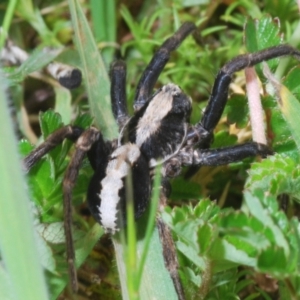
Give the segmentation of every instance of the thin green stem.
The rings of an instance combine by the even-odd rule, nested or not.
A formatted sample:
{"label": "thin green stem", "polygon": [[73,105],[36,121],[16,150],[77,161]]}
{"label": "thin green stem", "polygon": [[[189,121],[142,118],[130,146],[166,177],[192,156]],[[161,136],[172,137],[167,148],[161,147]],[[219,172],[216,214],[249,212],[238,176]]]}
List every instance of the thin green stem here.
{"label": "thin green stem", "polygon": [[2,49],[4,45],[6,38],[7,38],[9,29],[14,12],[15,8],[17,4],[18,0],[10,0],[7,7],[3,22],[1,27],[2,31],[0,35],[0,49]]}
{"label": "thin green stem", "polygon": [[144,246],[140,260],[137,275],[137,286],[138,290],[141,282],[142,276],[142,274],[144,269],[144,265],[146,260],[151,238],[155,224],[157,208],[158,208],[159,198],[160,194],[161,178],[161,165],[160,165],[155,169],[154,184],[151,200],[150,212],[145,235],[145,241]]}
{"label": "thin green stem", "polygon": [[127,201],[126,205],[127,219],[127,242],[128,246],[127,251],[127,282],[129,297],[131,299],[138,299],[138,291],[135,284],[137,277],[136,279],[137,260],[136,255],[137,251],[136,236],[135,223],[134,212],[133,189],[132,176],[131,171],[126,178],[126,197]]}

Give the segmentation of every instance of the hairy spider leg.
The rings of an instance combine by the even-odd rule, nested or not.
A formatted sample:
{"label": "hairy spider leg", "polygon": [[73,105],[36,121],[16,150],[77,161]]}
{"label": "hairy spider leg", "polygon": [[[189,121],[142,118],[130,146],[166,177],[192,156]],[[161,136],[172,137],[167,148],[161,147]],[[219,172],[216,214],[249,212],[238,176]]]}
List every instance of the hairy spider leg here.
{"label": "hairy spider leg", "polygon": [[194,150],[192,157],[192,164],[200,166],[202,165],[207,166],[214,166],[225,165],[231,163],[240,161],[248,157],[252,157],[258,155],[264,156],[273,154],[269,147],[263,144],[253,142],[249,142],[244,144],[228,147],[213,149],[198,149]]}
{"label": "hairy spider leg", "polygon": [[[72,190],[78,176],[79,167],[86,153],[89,152],[92,146],[101,136],[100,132],[96,128],[92,128],[85,130],[77,126],[68,125],[61,128],[50,134],[44,142],[30,153],[29,155],[24,158],[23,163],[25,171],[29,171],[33,165],[39,161],[44,155],[63,142],[66,138],[76,143],[75,145],[76,149],[71,159],[70,163],[64,176],[63,185],[63,195],[64,217],[64,228],[66,239],[66,247],[68,267],[72,288],[75,292],[78,288],[77,281],[76,269],[74,264],[75,260],[75,256],[72,233],[72,213],[71,204]],[[93,157],[93,154],[89,154],[89,158],[92,166],[96,166],[97,162]]]}
{"label": "hairy spider leg", "polygon": [[[158,229],[160,239],[162,246],[164,260],[165,266],[169,273],[173,282],[176,292],[178,296],[178,300],[184,300],[185,298],[183,288],[178,273],[179,265],[177,257],[176,250],[171,230],[165,223],[162,219],[161,214],[158,214],[156,221],[156,225]],[[159,201],[160,212],[164,212],[163,211],[167,204],[167,196],[163,188],[160,194],[160,203]]]}
{"label": "hairy spider leg", "polygon": [[170,57],[171,52],[175,50],[182,42],[192,31],[196,29],[196,25],[190,22],[186,22],[169,38],[164,42],[156,52],[148,65],[142,75],[137,86],[134,103],[134,108],[137,112],[150,99],[152,91],[157,80],[160,74],[168,61]]}
{"label": "hairy spider leg", "polygon": [[[300,60],[300,51],[297,50],[289,45],[280,45],[278,46],[272,47],[253,53],[246,54],[238,56],[223,66],[217,75],[214,83],[209,101],[202,118],[200,122],[194,126],[190,128],[188,135],[188,143],[192,144],[193,139],[196,139],[199,146],[202,150],[199,150],[199,154],[203,152],[204,153],[203,149],[209,148],[212,141],[213,131],[220,119],[228,98],[229,85],[231,81],[233,73],[271,59],[280,57],[282,56],[291,55]],[[222,149],[217,149],[210,157],[209,153],[210,150],[206,153],[209,165],[219,165],[237,161],[244,158],[257,155],[264,156],[271,153],[267,148],[254,142],[232,148],[230,147]],[[198,167],[194,165],[187,172],[185,176],[189,177],[195,173],[198,169]],[[208,164],[202,162],[198,165],[207,165]],[[216,155],[216,159],[211,157]],[[238,156],[236,154],[238,150]]]}
{"label": "hairy spider leg", "polygon": [[34,164],[38,161],[46,154],[57,146],[62,143],[64,139],[68,139],[73,141],[73,142],[77,140],[78,137],[82,134],[84,130],[81,128],[77,126],[68,125],[61,128],[49,135],[45,141],[24,158],[23,163],[23,167],[26,172],[28,172]]}
{"label": "hairy spider leg", "polygon": [[113,114],[118,123],[119,129],[122,129],[129,117],[127,112],[126,87],[126,66],[125,62],[119,60],[112,63],[110,72],[111,82],[111,96],[112,108]]}
{"label": "hairy spider leg", "polygon": [[253,53],[246,54],[238,56],[223,66],[216,77],[215,81],[209,101],[199,125],[209,132],[211,133],[213,131],[220,119],[227,101],[228,95],[229,85],[231,81],[231,76],[236,72],[241,70],[255,65],[265,61],[283,56],[290,55],[295,57],[300,61],[300,51],[297,50],[289,45],[281,45],[272,47]]}
{"label": "hairy spider leg", "polygon": [[80,166],[86,154],[91,148],[94,143],[99,139],[100,132],[96,128],[92,127],[83,132],[77,140],[75,146],[75,151],[72,156],[64,177],[63,182],[63,196],[64,218],[64,229],[66,241],[67,259],[69,274],[72,288],[73,292],[78,290],[77,274],[75,264],[75,252],[73,240],[72,229],[72,191],[78,176]]}

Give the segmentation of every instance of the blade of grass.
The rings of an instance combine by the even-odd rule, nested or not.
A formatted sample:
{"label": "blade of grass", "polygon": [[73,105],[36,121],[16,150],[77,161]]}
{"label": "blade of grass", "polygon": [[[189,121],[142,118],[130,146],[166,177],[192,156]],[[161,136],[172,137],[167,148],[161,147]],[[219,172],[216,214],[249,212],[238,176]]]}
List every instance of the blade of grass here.
{"label": "blade of grass", "polygon": [[2,31],[0,37],[0,49],[2,49],[4,45],[5,41],[6,37],[7,39],[8,32],[11,22],[15,8],[17,4],[18,0],[10,0],[9,2],[8,0],[8,5],[6,10],[3,22],[1,26]]}
{"label": "blade of grass", "polygon": [[136,274],[137,266],[137,259],[136,254],[137,240],[135,224],[134,215],[133,189],[132,175],[131,171],[126,178],[126,197],[127,201],[126,205],[127,217],[127,225],[126,229],[127,237],[126,258],[127,284],[129,299],[134,300],[139,300],[138,293],[135,283],[137,279],[136,277],[137,273]]}
{"label": "blade of grass", "polygon": [[87,90],[90,106],[90,110],[94,117],[96,125],[101,129],[104,139],[112,139],[117,138],[118,134],[117,125],[113,117],[110,100],[110,82],[105,68],[86,18],[77,0],[69,0],[69,4],[75,35],[75,42],[82,62],[85,85]]}
{"label": "blade of grass", "polygon": [[144,266],[147,256],[148,251],[149,249],[151,238],[152,233],[155,226],[156,214],[158,207],[159,198],[160,194],[161,172],[161,165],[160,165],[156,168],[155,172],[154,181],[154,186],[152,191],[151,204],[150,206],[149,221],[147,222],[147,226],[145,235],[145,239],[144,248],[141,254],[141,256],[139,266],[137,273],[137,288],[139,289],[142,277]]}
{"label": "blade of grass", "polygon": [[25,188],[26,184],[21,169],[21,161],[18,153],[9,111],[7,107],[7,100],[4,93],[3,80],[3,76],[1,80],[0,99],[1,140],[4,146],[0,147],[0,187],[1,191],[0,204],[1,208],[0,213],[0,235],[1,255],[11,283],[13,299],[27,300],[36,299],[49,299],[42,267],[37,258],[39,257],[37,241],[34,235],[33,219],[30,210],[30,202]]}
{"label": "blade of grass", "polygon": [[38,32],[41,39],[45,45],[60,46],[61,46],[61,44],[57,39],[55,33],[50,30],[49,29],[42,16],[40,10],[35,7],[32,1],[33,0],[21,0],[23,1],[18,1],[18,4],[16,8],[18,14],[28,22],[29,22],[34,29]]}
{"label": "blade of grass", "polygon": [[115,0],[108,1],[104,0],[90,0],[91,14],[92,19],[93,23],[93,29],[95,36],[96,42],[104,43],[103,45],[104,47],[101,52],[104,61],[107,68],[112,60],[114,52],[114,48],[110,47],[106,42],[113,43],[116,41],[116,5]]}
{"label": "blade of grass", "polygon": [[[156,214],[158,205],[160,190],[161,172],[160,167],[156,169],[154,180],[154,184],[150,207],[147,214],[142,217],[136,224],[137,238],[129,227],[127,230],[128,242],[127,248],[125,244],[125,235],[124,230],[119,234],[113,238],[114,246],[115,247],[122,290],[123,299],[141,299],[145,300],[156,299],[177,299],[178,297],[174,287],[173,282],[168,272],[165,267],[164,260],[162,253],[162,248],[157,228],[155,226]],[[122,262],[126,256],[126,265]],[[134,238],[134,242],[129,240]]]}

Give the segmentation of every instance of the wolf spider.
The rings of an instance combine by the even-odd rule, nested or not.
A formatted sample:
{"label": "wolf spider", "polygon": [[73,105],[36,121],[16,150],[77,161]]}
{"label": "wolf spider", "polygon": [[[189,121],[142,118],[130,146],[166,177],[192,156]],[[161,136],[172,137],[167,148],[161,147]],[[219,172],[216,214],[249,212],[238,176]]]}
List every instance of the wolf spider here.
{"label": "wolf spider", "polygon": [[[227,101],[229,86],[233,74],[238,71],[270,59],[291,54],[299,60],[300,52],[288,45],[281,45],[249,54],[240,55],[224,65],[217,74],[212,90],[208,104],[199,122],[195,125],[188,124],[193,102],[178,86],[172,83],[165,85],[152,95],[152,91],[159,76],[170,57],[171,52],[175,50],[188,35],[196,29],[194,23],[184,23],[172,36],[165,41],[157,51],[143,73],[138,83],[134,100],[134,115],[129,117],[126,106],[126,94],[125,87],[126,67],[123,61],[116,61],[111,68],[111,101],[113,113],[120,130],[118,141],[104,141],[100,130],[94,127],[84,130],[80,127],[69,125],[61,128],[53,133],[24,159],[24,166],[27,171],[43,156],[66,139],[74,141],[76,149],[65,174],[63,182],[63,196],[65,224],[65,232],[67,244],[67,259],[73,286],[76,290],[76,272],[74,266],[74,251],[71,227],[71,195],[83,158],[87,155],[94,172],[87,190],[87,199],[90,210],[95,220],[101,224],[106,232],[114,233],[126,223],[126,203],[125,178],[130,173],[132,177],[135,218],[139,218],[145,211],[149,202],[152,186],[152,172],[154,167],[161,163],[163,180],[179,175],[182,166],[211,166],[227,164],[258,155],[265,156],[272,153],[269,147],[263,144],[252,142],[233,146],[214,149],[209,149],[213,138],[213,132],[220,119]],[[184,298],[178,277],[176,268],[169,262],[166,266],[173,271],[172,277],[180,299]]]}

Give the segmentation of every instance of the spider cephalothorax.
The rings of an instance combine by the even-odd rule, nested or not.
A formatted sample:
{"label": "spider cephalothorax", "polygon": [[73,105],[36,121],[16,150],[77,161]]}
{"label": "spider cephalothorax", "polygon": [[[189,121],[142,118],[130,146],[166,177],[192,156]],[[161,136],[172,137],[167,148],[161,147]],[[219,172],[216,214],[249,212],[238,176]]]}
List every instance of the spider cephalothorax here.
{"label": "spider cephalothorax", "polygon": [[[222,115],[227,100],[229,86],[233,73],[266,60],[285,55],[293,55],[300,59],[300,52],[288,45],[281,45],[250,54],[241,55],[226,64],[219,72],[216,78],[208,104],[200,121],[195,125],[189,125],[189,119],[191,108],[191,99],[183,93],[179,87],[174,84],[165,85],[152,96],[152,91],[159,75],[170,57],[170,53],[195,29],[195,25],[191,23],[184,23],[173,36],[166,40],[154,55],[151,61],[142,75],[138,84],[134,101],[135,115],[130,118],[127,113],[125,84],[126,72],[125,64],[119,61],[112,64],[111,73],[111,96],[113,112],[120,129],[120,135],[117,141],[104,141],[100,131],[93,127],[86,130],[70,125],[62,128],[50,135],[47,140],[27,156],[24,160],[25,169],[29,170],[34,163],[66,138],[76,142],[76,148],[64,178],[63,186],[65,214],[65,224],[66,239],[69,246],[67,253],[68,259],[71,265],[74,260],[74,252],[71,231],[69,226],[71,210],[71,193],[77,177],[81,163],[86,153],[94,171],[88,190],[88,203],[93,216],[104,228],[108,232],[115,233],[126,220],[126,201],[125,180],[128,174],[132,175],[135,218],[140,217],[146,209],[150,198],[152,184],[151,173],[156,164],[162,164],[162,172],[164,179],[178,175],[182,166],[220,165],[242,160],[247,157],[258,155],[266,156],[271,153],[270,149],[265,145],[252,142],[240,145],[215,149],[209,149],[213,136],[213,132]],[[70,265],[70,271],[74,277],[74,269]]]}

